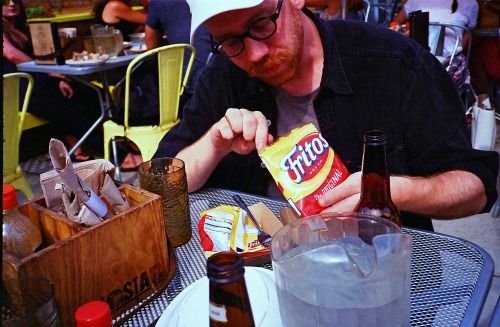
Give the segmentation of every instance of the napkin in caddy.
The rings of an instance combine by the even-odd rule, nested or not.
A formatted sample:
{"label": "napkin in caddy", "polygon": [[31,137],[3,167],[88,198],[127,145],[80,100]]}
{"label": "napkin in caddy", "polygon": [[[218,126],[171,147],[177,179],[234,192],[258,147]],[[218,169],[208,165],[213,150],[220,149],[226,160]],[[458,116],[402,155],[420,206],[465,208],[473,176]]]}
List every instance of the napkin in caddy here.
{"label": "napkin in caddy", "polygon": [[[93,160],[73,165],[65,147],[61,141],[52,138],[49,145],[49,152],[54,170],[40,175],[40,182],[48,209],[64,214],[69,219],[87,226],[94,226],[103,220],[126,210],[130,207],[125,197],[117,188],[112,178],[115,168],[108,160]],[[101,194],[113,209],[112,213],[104,201],[97,195]]]}

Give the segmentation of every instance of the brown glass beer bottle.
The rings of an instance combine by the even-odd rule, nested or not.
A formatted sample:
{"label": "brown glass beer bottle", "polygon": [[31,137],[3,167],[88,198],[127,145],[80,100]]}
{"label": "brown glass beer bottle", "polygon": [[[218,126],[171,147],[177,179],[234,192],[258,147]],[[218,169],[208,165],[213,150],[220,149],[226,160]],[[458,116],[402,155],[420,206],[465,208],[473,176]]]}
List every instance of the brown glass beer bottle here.
{"label": "brown glass beer bottle", "polygon": [[381,217],[388,219],[397,225],[401,227],[401,216],[399,210],[391,199],[390,188],[390,179],[387,168],[386,147],[386,137],[383,131],[377,130],[367,132],[364,136],[364,149],[363,153],[361,194],[359,202],[356,206],[355,211]]}
{"label": "brown glass beer bottle", "polygon": [[234,252],[220,252],[211,256],[207,262],[207,276],[209,280],[209,305],[210,327],[251,327],[255,326],[250,302],[244,277],[245,270],[244,270],[242,257],[238,254]]}

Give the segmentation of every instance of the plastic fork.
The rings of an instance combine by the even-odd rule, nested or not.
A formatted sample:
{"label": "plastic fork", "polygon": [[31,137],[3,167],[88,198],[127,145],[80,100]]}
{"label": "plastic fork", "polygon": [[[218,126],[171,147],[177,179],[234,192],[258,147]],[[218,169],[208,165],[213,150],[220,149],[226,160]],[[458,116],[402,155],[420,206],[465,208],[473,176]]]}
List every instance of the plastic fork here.
{"label": "plastic fork", "polygon": [[262,230],[259,224],[253,215],[248,207],[240,196],[236,194],[235,193],[232,197],[235,202],[241,209],[245,210],[249,218],[251,219],[258,231],[258,240],[260,244],[269,249],[272,238],[269,234]]}

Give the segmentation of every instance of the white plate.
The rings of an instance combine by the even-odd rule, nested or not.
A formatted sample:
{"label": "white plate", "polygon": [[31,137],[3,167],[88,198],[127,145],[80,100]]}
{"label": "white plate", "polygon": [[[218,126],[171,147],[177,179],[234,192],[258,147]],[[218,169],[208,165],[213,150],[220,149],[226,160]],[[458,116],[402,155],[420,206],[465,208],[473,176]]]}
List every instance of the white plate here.
{"label": "white plate", "polygon": [[137,54],[143,53],[147,51],[147,47],[144,45],[139,45],[137,46],[133,46],[129,49],[127,49],[128,51],[132,53]]}
{"label": "white plate", "polygon": [[65,63],[71,66],[79,66],[83,67],[88,66],[95,66],[103,64],[108,60],[106,59],[89,60],[79,61],[75,61],[71,59],[70,60],[66,60]]}
{"label": "white plate", "polygon": [[[209,298],[209,284],[207,276],[191,284],[178,295],[167,308],[161,316],[156,325],[158,327],[209,327],[209,310],[208,306]],[[245,267],[245,279],[254,317],[254,320],[257,327],[281,327],[282,325],[274,280],[274,273],[266,269],[255,267]]]}

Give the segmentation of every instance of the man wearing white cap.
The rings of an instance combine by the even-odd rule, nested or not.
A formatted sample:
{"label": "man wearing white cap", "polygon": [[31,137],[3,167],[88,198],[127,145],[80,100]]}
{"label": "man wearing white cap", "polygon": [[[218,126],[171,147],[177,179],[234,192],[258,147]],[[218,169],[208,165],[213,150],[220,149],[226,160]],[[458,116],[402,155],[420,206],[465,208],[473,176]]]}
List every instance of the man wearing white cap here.
{"label": "man wearing white cap", "polygon": [[392,196],[402,213],[404,225],[433,230],[430,217],[451,218],[469,215],[488,210],[496,200],[496,178],[499,166],[497,153],[472,150],[468,136],[463,105],[449,76],[436,59],[413,41],[382,26],[346,21],[323,21],[303,6],[305,0],[188,0],[192,15],[191,36],[202,23],[211,31],[214,59],[201,74],[192,99],[184,108],[183,120],[165,135],[154,157],[175,156],[185,161],[190,192],[206,186],[230,188],[261,195],[279,196],[271,176],[262,164],[256,152],[292,129],[309,122],[313,122],[352,174],[347,180],[319,199],[319,204],[329,211],[352,211],[359,198],[363,132],[374,129],[383,129],[388,137],[387,147]]}

